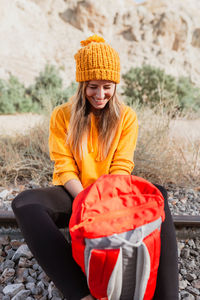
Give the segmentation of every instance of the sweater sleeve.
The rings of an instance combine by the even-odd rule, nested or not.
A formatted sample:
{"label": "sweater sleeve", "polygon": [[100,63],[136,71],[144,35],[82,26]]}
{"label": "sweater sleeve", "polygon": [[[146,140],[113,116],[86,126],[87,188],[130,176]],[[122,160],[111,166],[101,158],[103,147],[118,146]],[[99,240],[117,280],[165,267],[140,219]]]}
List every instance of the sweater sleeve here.
{"label": "sweater sleeve", "polygon": [[58,107],[54,109],[54,110],[51,116],[49,132],[49,149],[50,157],[54,162],[54,175],[59,179],[59,183],[63,185],[71,179],[79,179],[79,171],[73,155],[70,148],[69,144],[67,142],[67,130],[65,122],[64,115],[63,111]]}
{"label": "sweater sleeve", "polygon": [[113,157],[109,172],[111,174],[131,174],[132,171],[134,167],[133,158],[137,140],[138,132],[138,122],[136,114],[133,110],[129,108],[128,112],[125,115],[122,125],[122,130],[118,145]]}

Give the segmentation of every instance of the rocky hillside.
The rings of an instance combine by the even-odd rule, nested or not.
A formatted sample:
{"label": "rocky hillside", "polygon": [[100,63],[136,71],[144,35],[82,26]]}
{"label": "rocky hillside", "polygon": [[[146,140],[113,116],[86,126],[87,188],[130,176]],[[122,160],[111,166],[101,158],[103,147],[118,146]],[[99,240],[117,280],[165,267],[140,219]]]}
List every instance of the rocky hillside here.
{"label": "rocky hillside", "polygon": [[131,66],[139,66],[146,63],[163,68],[170,74],[177,76],[190,76],[193,82],[200,84],[200,0],[170,0],[148,0],[142,4],[137,4],[132,0],[57,0],[0,0],[0,78],[7,78],[11,72],[26,84],[30,84],[46,63],[54,64],[60,67],[65,83],[69,84],[75,77],[73,55],[80,46],[79,41],[86,38],[92,33],[97,33],[103,36],[120,54],[123,72],[127,71]]}

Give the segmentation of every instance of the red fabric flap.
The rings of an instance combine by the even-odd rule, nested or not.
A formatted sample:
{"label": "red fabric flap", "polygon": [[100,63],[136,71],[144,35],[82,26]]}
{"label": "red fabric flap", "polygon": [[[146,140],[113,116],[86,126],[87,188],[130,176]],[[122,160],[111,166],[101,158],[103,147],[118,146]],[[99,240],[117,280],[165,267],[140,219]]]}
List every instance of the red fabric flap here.
{"label": "red fabric flap", "polygon": [[107,289],[111,274],[112,274],[114,268],[117,261],[120,250],[121,249],[106,249],[102,250],[98,249],[92,249],[89,264],[89,273],[88,284],[92,295],[96,298],[102,298],[107,297]]}

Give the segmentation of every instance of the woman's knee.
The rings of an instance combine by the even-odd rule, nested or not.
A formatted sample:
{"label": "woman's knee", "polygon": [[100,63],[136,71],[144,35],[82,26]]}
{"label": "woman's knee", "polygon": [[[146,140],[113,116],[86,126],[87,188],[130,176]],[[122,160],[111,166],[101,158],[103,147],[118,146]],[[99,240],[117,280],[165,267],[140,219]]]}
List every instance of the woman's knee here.
{"label": "woman's knee", "polygon": [[154,184],[160,191],[162,194],[165,201],[166,202],[168,202],[168,196],[167,191],[163,186],[156,184]]}
{"label": "woman's knee", "polygon": [[12,204],[12,208],[14,212],[15,213],[18,209],[23,207],[24,208],[30,205],[35,205],[39,206],[43,208],[50,213],[55,213],[60,212],[67,213],[71,214],[72,204],[72,199],[65,190],[64,187],[60,186],[53,186],[49,187],[43,187],[36,189],[32,189],[26,190],[22,192],[13,200]]}
{"label": "woman's knee", "polygon": [[33,190],[26,190],[17,195],[13,200],[11,204],[13,211],[15,212],[17,209],[30,204],[38,204],[39,194],[37,189]]}

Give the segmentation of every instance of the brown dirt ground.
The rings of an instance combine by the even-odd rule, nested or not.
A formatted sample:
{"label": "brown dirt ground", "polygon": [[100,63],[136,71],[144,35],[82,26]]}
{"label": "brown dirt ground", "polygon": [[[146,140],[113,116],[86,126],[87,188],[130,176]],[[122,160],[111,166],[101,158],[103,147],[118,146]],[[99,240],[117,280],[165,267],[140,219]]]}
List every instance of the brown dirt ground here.
{"label": "brown dirt ground", "polygon": [[195,119],[197,120],[172,120],[170,124],[171,136],[179,139],[185,139],[191,141],[199,140],[200,143],[200,119]]}
{"label": "brown dirt ground", "polygon": [[44,117],[40,115],[28,113],[26,114],[6,115],[0,115],[0,137],[3,136],[14,136],[18,134],[25,134],[32,128],[37,124],[42,122]]}

